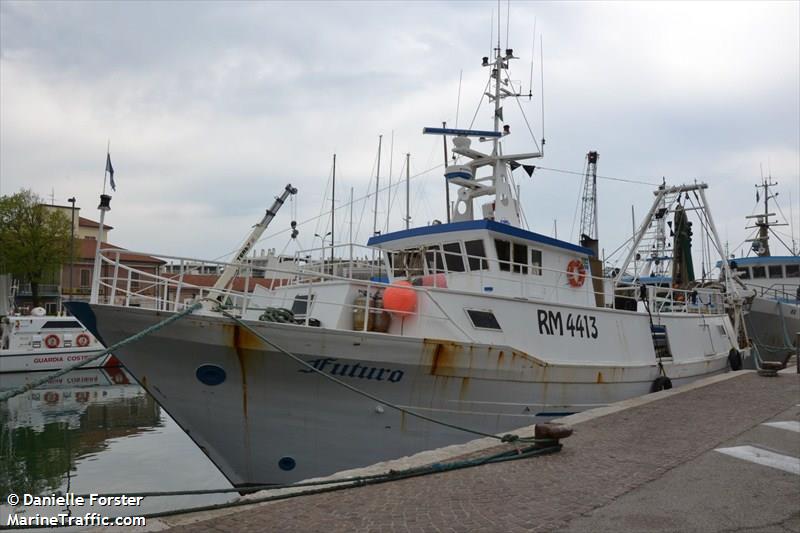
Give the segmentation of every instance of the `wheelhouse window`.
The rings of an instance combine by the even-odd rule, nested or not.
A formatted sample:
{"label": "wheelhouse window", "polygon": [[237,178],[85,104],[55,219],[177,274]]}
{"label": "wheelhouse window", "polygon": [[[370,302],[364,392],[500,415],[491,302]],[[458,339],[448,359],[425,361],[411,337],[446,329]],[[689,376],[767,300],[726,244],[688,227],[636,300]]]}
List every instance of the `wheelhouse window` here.
{"label": "wheelhouse window", "polygon": [[786,278],[795,278],[800,277],[800,264],[788,264],[785,266],[786,270]]}
{"label": "wheelhouse window", "polygon": [[394,278],[414,277],[423,275],[422,252],[419,250],[405,250],[389,255],[393,256],[390,262]]}
{"label": "wheelhouse window", "polygon": [[443,273],[445,270],[445,266],[440,245],[433,245],[426,248],[425,257],[429,273]]}
{"label": "wheelhouse window", "polygon": [[495,246],[498,259],[499,265],[501,271],[510,271],[511,269],[510,261],[511,257],[511,247],[510,242],[498,239],[495,239]]}
{"label": "wheelhouse window", "polygon": [[761,279],[766,278],[766,270],[764,266],[753,266],[752,269],[753,278],[756,279]]}
{"label": "wheelhouse window", "polygon": [[782,265],[770,265],[768,268],[769,278],[774,279],[778,279],[783,277]]}
{"label": "wheelhouse window", "polygon": [[743,267],[745,268],[738,268],[737,271],[739,274],[740,279],[750,279],[750,273],[749,268]]}
{"label": "wheelhouse window", "polygon": [[536,275],[542,275],[542,252],[539,250],[531,249],[531,274]]}
{"label": "wheelhouse window", "polygon": [[513,243],[513,272],[517,273],[528,274],[528,267],[527,246],[523,244]]}
{"label": "wheelhouse window", "polygon": [[443,249],[448,272],[464,272],[465,270],[464,260],[459,242],[449,243],[443,244]]}
{"label": "wheelhouse window", "polygon": [[470,271],[483,270],[488,270],[488,261],[485,259],[486,255],[483,240],[473,240],[471,241],[465,241],[465,248],[468,258],[468,263]]}

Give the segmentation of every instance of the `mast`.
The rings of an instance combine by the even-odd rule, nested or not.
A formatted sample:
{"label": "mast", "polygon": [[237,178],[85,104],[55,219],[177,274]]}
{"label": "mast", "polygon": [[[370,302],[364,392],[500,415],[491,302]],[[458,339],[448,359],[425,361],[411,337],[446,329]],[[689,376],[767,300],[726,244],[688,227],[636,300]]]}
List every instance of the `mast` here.
{"label": "mast", "polygon": [[405,229],[408,230],[410,223],[410,153],[406,153],[406,208],[405,225]]}
{"label": "mast", "polygon": [[379,135],[379,142],[377,164],[376,178],[375,195],[374,213],[373,230],[373,236],[378,235],[377,225],[378,203],[379,184],[380,176],[380,163],[381,155],[382,139],[382,135]]}
{"label": "mast", "polygon": [[[491,68],[489,89],[485,94],[493,105],[492,130],[473,130],[453,128],[424,128],[422,133],[449,136],[453,136],[452,154],[466,157],[467,163],[453,164],[445,168],[446,183],[460,186],[456,198],[448,212],[448,222],[472,221],[476,218],[488,219],[521,228],[521,217],[518,194],[511,184],[510,169],[522,167],[528,175],[532,176],[535,166],[518,163],[523,160],[543,157],[542,153],[534,138],[535,152],[512,154],[503,154],[500,140],[511,133],[510,125],[504,122],[502,100],[509,97],[517,98],[524,95],[517,92],[506,73],[511,59],[517,59],[509,47],[503,53],[498,42],[492,61],[488,56],[482,57],[482,66]],[[471,147],[472,138],[477,138],[479,142],[492,141],[491,153],[485,153]],[[477,213],[474,201],[483,196],[489,196],[488,200]],[[477,176],[477,170],[487,166],[491,173],[487,176]]]}
{"label": "mast", "polygon": [[335,191],[336,169],[336,155],[334,152],[333,157],[332,182],[331,213],[331,274],[335,273],[334,272],[334,260],[335,216]]}
{"label": "mast", "polygon": [[[764,210],[762,214],[747,216],[747,219],[755,219],[754,225],[745,227],[748,229],[758,229],[756,238],[746,240],[752,243],[751,247],[757,256],[762,257],[767,257],[771,256],[769,244],[769,236],[770,228],[774,226],[782,226],[788,224],[780,224],[776,221],[770,221],[768,217],[777,215],[769,212],[770,187],[776,186],[777,182],[773,181],[770,174],[766,177],[762,177],[762,183],[755,185],[756,189],[763,189]],[[759,194],[757,190],[757,199]]]}
{"label": "mast", "polygon": [[[451,221],[451,214],[450,195],[449,182],[445,179],[446,193],[446,204],[447,222],[450,223]],[[443,158],[445,169],[448,165],[447,148],[447,135],[445,134],[442,136],[443,140]],[[446,128],[446,120],[442,124],[443,131]]]}

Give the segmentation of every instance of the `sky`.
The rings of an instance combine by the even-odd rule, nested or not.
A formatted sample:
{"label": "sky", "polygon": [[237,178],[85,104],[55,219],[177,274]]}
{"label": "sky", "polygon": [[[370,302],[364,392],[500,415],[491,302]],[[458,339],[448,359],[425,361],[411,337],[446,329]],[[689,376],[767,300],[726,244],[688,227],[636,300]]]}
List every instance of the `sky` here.
{"label": "sky", "polygon": [[[357,201],[373,190],[379,134],[382,138],[381,188],[404,178],[405,153],[410,153],[412,226],[446,219],[441,138],[421,135],[423,126],[491,127],[490,107],[477,108],[489,73],[479,65],[499,32],[502,46],[516,50],[511,75],[533,99],[506,100],[504,116],[513,133],[506,140],[506,153],[532,151],[534,137],[546,137],[545,154],[532,178],[515,171],[530,230],[575,242],[577,237],[576,215],[586,151],[599,151],[598,175],[653,184],[598,180],[598,222],[601,246],[608,254],[631,235],[631,205],[638,223],[652,203],[654,184],[704,181],[720,237],[734,253],[743,250],[745,217],[755,210],[755,187],[763,171],[777,180],[781,210],[795,225],[777,229],[800,242],[800,3],[796,2],[433,2],[16,2],[1,0],[0,5],[0,196],[27,188],[60,205],[74,195],[83,216],[96,218],[109,142],[117,186],[106,222],[114,227],[110,241],[133,250],[213,259],[233,251],[288,182],[300,191],[282,210],[257,247],[292,253],[319,245],[329,226],[331,159],[336,153],[336,242],[348,241],[351,187]],[[377,217],[382,230],[404,227],[405,185],[380,193]],[[353,204],[354,240],[363,243],[372,231],[374,197]],[[290,241],[289,221],[302,222],[297,242]],[[531,67],[535,25],[535,62]]]}

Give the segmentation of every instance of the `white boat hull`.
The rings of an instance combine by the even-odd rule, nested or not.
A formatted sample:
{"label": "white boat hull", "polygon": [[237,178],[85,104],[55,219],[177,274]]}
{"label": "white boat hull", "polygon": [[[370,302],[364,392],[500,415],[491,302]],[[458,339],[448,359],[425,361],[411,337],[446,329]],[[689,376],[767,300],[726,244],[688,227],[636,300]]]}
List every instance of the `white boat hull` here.
{"label": "white boat hull", "polygon": [[[0,351],[0,373],[60,370],[66,367],[89,359],[102,352],[105,348],[85,350],[80,349],[66,350],[19,351],[9,350]],[[90,368],[103,367],[108,365],[115,366],[120,363],[115,362],[112,355],[107,355],[82,368]]]}
{"label": "white boat hull", "polygon": [[[173,417],[235,485],[292,482],[472,439],[476,436],[403,415],[385,405],[363,397],[311,371],[224,318],[192,315],[120,350],[117,355],[135,377]],[[434,418],[489,433],[498,433],[650,392],[652,383],[660,373],[655,357],[643,363],[554,364],[545,360],[546,354],[534,355],[504,346],[260,322],[251,323],[261,334],[330,375],[383,399]],[[164,319],[169,313],[98,305],[92,307],[101,341],[112,344]],[[714,352],[678,363],[665,358],[664,369],[675,386],[706,375],[727,371],[728,344]],[[225,380],[212,387],[199,381],[196,370],[208,364],[224,370]],[[564,348],[577,345],[569,336],[563,338]]]}

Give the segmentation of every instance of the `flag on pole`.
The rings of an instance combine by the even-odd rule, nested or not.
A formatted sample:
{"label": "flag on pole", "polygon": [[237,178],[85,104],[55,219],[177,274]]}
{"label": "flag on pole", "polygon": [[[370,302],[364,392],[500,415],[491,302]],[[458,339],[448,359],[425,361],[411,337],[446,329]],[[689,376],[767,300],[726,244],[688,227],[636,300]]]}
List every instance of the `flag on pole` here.
{"label": "flag on pole", "polygon": [[113,191],[115,191],[114,170],[111,161],[110,157],[110,153],[107,153],[106,172],[108,172],[110,179],[110,184]]}

